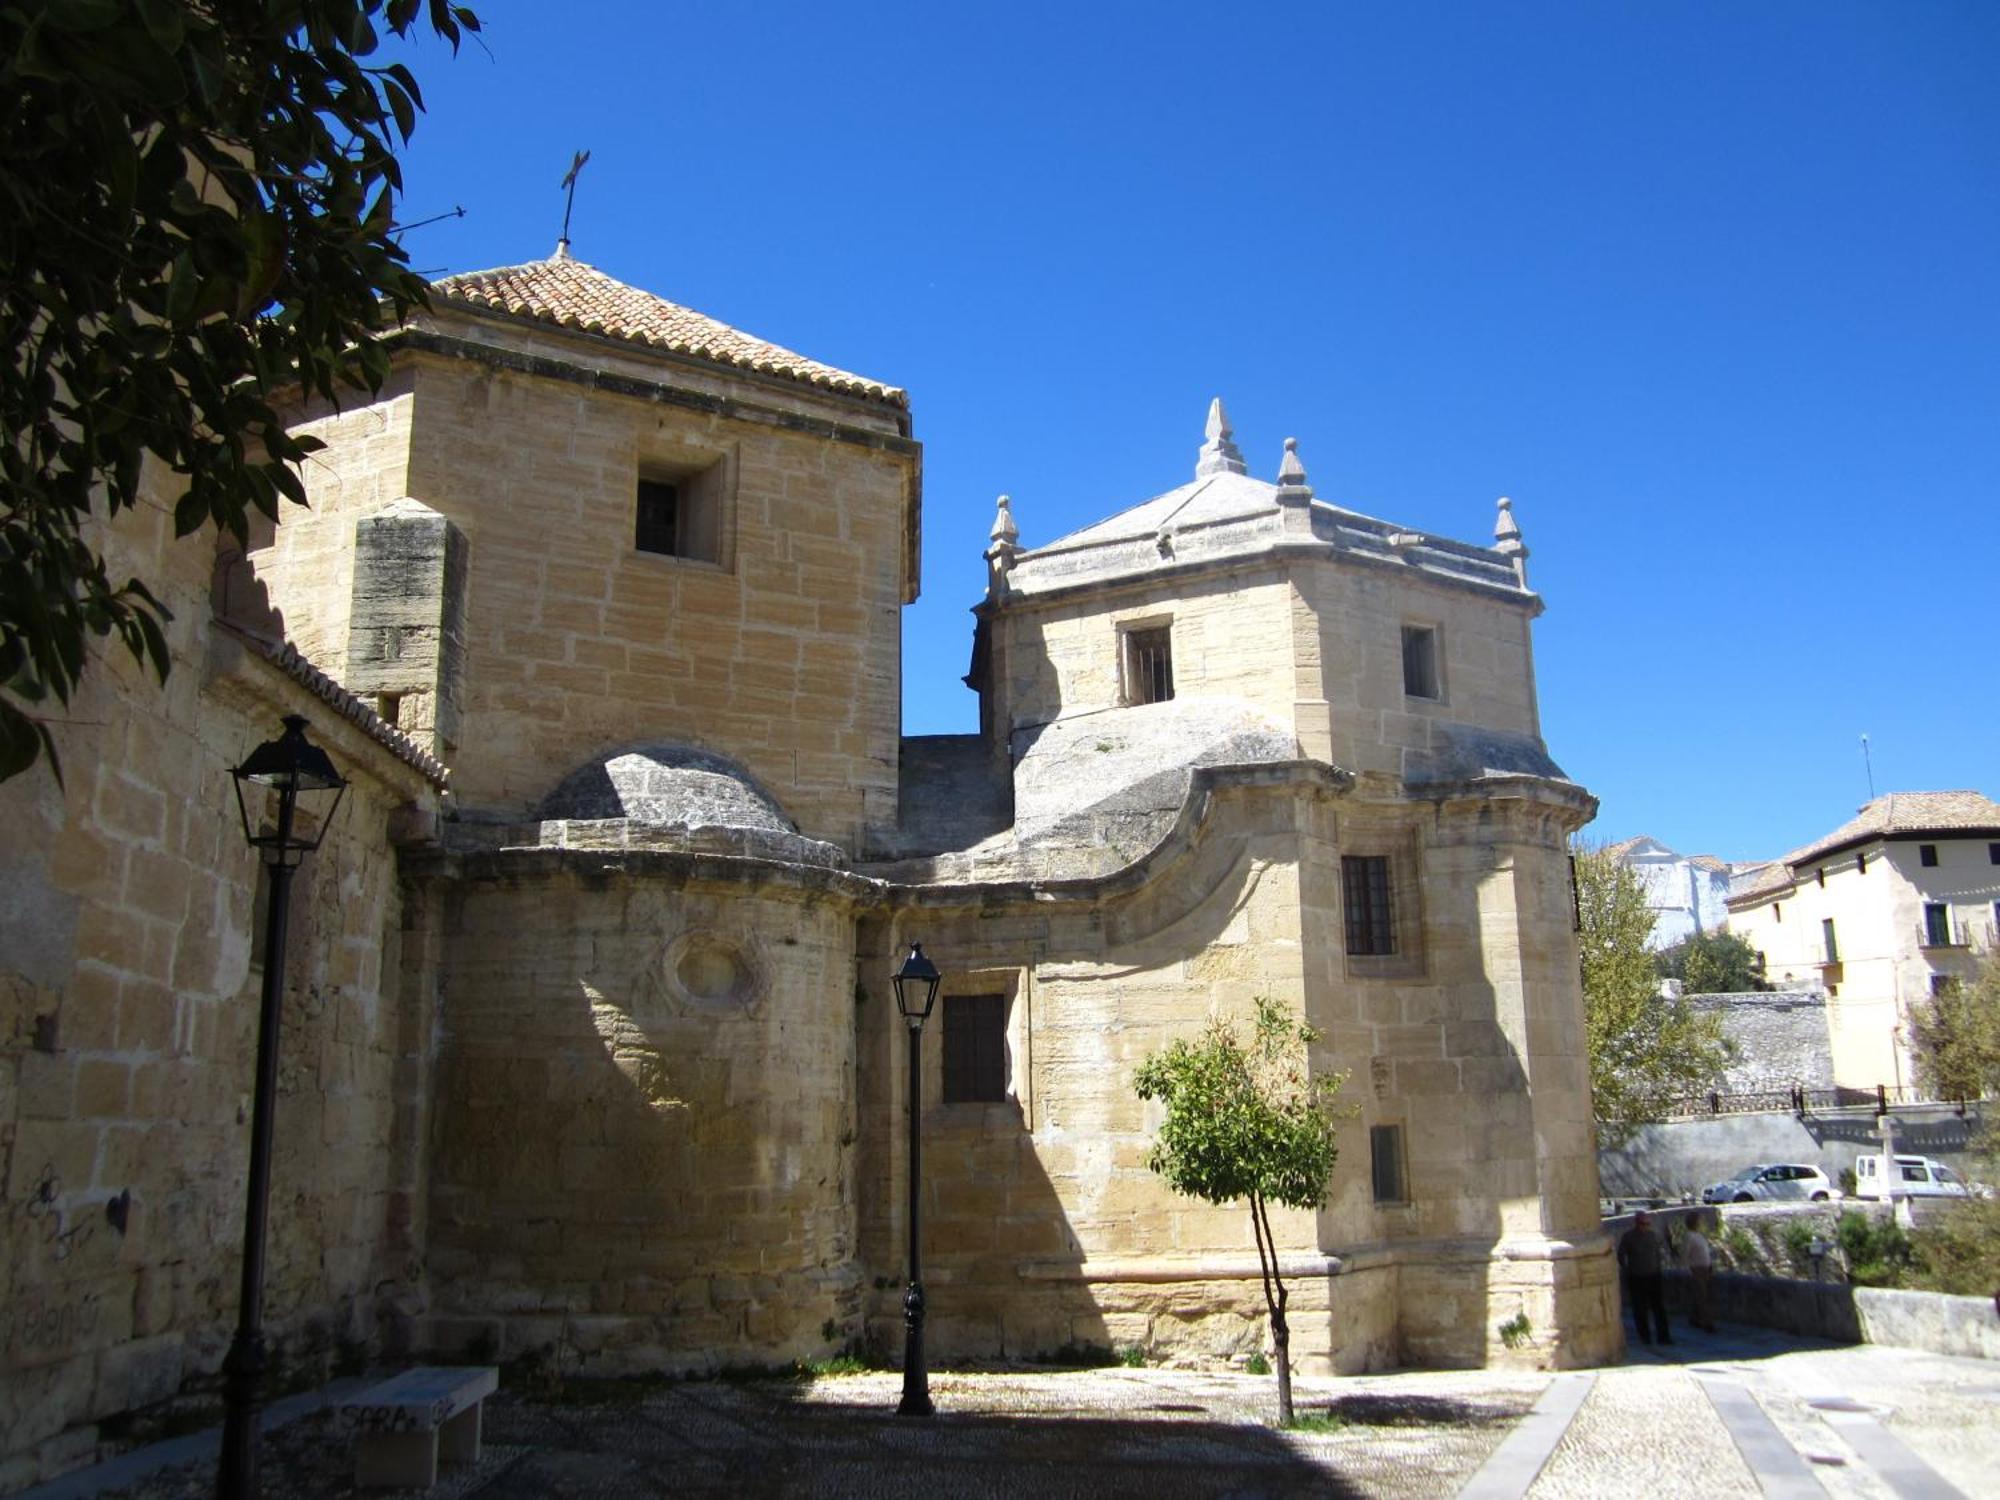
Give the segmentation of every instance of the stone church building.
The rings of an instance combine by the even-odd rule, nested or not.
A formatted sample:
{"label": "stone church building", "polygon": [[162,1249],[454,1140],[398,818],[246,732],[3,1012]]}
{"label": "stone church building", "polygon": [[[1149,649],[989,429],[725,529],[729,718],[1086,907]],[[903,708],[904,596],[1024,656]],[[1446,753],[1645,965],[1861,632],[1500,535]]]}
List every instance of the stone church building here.
{"label": "stone church building", "polygon": [[[107,652],[58,735],[64,781],[37,772],[0,786],[0,1490],[89,1458],[100,1422],[214,1376],[233,1324],[256,1009],[258,868],[239,828],[228,770],[296,711],[354,784],[293,893],[266,1322],[297,1371],[404,1355],[547,1360],[605,1373],[781,1363],[846,1347],[901,1348],[905,1069],[889,974],[915,939],[947,974],[925,1036],[925,1269],[934,1357],[1016,1358],[1139,1344],[1157,1359],[1241,1359],[1266,1341],[1248,1213],[1173,1197],[1144,1165],[1153,1121],[1130,1082],[1143,1056],[1269,994],[1320,1030],[1313,1066],[1344,1077],[1340,1157],[1325,1210],[1282,1217],[1296,1355],[1307,1369],[1604,1361],[1619,1350],[1614,1271],[1601,1229],[1565,839],[1595,808],[1545,752],[1535,696],[1526,549],[1504,499],[1491,548],[1403,529],[1320,499],[1289,442],[1271,481],[1254,477],[1217,401],[1181,485],[1036,547],[1000,500],[969,648],[978,735],[902,737],[900,612],[918,589],[923,464],[904,391],[812,361],[616,281],[559,250],[550,260],[450,278],[402,335],[379,397],[299,417],[326,445],[304,474],[313,503],[241,551],[170,540],[169,503],[106,538],[115,567],[152,579],[173,612],[174,674],[163,691]],[[1532,1332],[1517,1350],[1497,1330],[1520,1314]]]}

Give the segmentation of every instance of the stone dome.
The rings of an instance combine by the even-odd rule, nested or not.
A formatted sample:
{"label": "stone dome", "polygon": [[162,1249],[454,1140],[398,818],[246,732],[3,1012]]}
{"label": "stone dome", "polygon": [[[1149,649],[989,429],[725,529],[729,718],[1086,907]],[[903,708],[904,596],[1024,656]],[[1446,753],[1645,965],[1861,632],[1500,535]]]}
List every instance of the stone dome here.
{"label": "stone dome", "polygon": [[646,744],[609,753],[571,772],[542,803],[537,814],[543,820],[589,820],[624,819],[646,824],[692,828],[721,827],[796,834],[796,826],[741,765],[722,755],[679,744]]}

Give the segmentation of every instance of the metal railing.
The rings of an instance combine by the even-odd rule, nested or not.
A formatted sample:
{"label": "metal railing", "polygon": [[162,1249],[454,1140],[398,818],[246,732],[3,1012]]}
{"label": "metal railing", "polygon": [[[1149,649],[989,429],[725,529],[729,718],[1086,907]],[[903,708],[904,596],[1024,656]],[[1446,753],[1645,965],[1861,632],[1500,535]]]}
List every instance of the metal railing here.
{"label": "metal railing", "polygon": [[1941,1098],[1919,1085],[1877,1085],[1872,1088],[1841,1087],[1808,1089],[1801,1086],[1771,1090],[1739,1092],[1714,1091],[1684,1097],[1667,1106],[1666,1118],[1686,1118],[1746,1113],[1787,1112],[1802,1116],[1821,1110],[1872,1106],[1879,1115],[1891,1109],[1921,1104],[1952,1105],[1963,1114],[1968,1100]]}

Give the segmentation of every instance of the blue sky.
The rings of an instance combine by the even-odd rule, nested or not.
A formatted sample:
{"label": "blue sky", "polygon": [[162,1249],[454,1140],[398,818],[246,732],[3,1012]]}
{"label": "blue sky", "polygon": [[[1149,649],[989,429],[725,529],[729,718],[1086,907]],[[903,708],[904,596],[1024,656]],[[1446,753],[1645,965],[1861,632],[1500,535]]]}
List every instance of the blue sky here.
{"label": "blue sky", "polygon": [[926,466],[924,597],[905,614],[906,733],[972,730],[977,703],[962,684],[995,494],[1010,492],[1028,546],[1138,502],[1188,478],[1208,397],[1223,394],[1254,472],[1268,478],[1293,434],[1321,497],[1443,535],[1487,541],[1497,495],[1513,496],[1548,610],[1535,629],[1545,736],[1558,761],[1603,799],[1593,837],[1648,832],[1685,851],[1768,858],[1833,828],[1868,795],[1858,736],[1870,735],[1877,790],[2000,786],[1995,587],[2000,557],[2000,6],[1992,3],[1537,3],[910,6],[575,4],[482,0],[485,47],[416,49],[429,110],[406,157],[405,219],[466,207],[468,215],[409,235],[413,264],[436,274],[539,258],[554,246],[571,151],[591,150],[575,207],[574,253],[611,274],[820,359],[909,388]]}

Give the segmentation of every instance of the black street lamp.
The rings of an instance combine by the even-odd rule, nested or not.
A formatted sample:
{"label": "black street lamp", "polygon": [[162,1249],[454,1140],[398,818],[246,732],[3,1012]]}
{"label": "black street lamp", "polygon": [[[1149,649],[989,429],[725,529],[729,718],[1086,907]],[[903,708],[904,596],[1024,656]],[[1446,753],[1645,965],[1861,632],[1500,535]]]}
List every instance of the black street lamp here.
{"label": "black street lamp", "polygon": [[908,1129],[909,1151],[908,1190],[908,1250],[909,1284],[904,1301],[906,1332],[903,1391],[898,1410],[899,1415],[930,1416],[936,1411],[929,1394],[923,1338],[925,1305],[920,1276],[921,1084],[921,1028],[934,1007],[941,979],[940,971],[923,954],[921,946],[913,943],[901,968],[893,977],[897,1006],[908,1028]]}
{"label": "black street lamp", "polygon": [[[289,714],[282,737],[259,746],[232,772],[246,840],[261,853],[270,876],[237,1331],[225,1360],[225,1416],[217,1492],[223,1500],[243,1500],[257,1493],[258,1395],[267,1361],[260,1321],[290,883],[304,855],[318,848],[347,785],[325,752],[305,739],[306,718]],[[311,796],[308,825],[302,833],[298,820],[302,796]],[[333,795],[320,814],[318,798],[329,791]]]}

